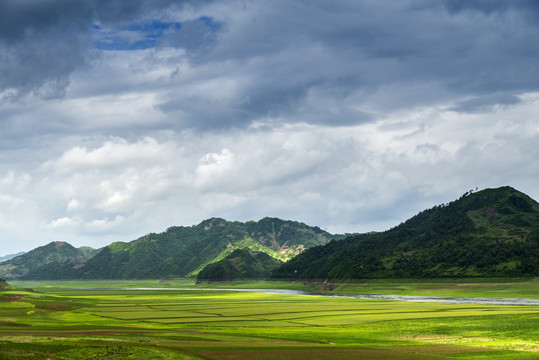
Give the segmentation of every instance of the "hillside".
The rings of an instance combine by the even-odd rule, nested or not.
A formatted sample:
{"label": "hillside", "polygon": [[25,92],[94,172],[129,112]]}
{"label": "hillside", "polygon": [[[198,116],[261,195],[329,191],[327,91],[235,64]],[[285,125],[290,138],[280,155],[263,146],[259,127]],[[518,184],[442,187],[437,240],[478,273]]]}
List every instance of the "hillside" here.
{"label": "hillside", "polygon": [[22,278],[41,269],[45,266],[49,266],[53,267],[60,263],[68,263],[72,267],[81,266],[87,260],[96,254],[97,250],[87,247],[76,248],[65,242],[56,241],[37,248],[21,255],[0,263],[0,277],[8,279],[13,279]]}
{"label": "hillside", "polygon": [[257,222],[251,221],[245,223],[228,221],[218,218],[211,218],[195,226],[186,227],[180,226],[172,227],[161,233],[152,233],[131,242],[116,242],[107,246],[81,266],[74,267],[68,262],[49,263],[22,276],[27,279],[62,279],[73,278],[96,279],[127,279],[196,276],[206,265],[221,260],[238,248],[242,248],[265,253],[274,258],[285,261],[300,253],[306,248],[323,244],[338,236],[330,234],[317,227],[308,226],[302,223],[274,218],[265,218]]}
{"label": "hillside", "polygon": [[339,279],[425,277],[478,277],[539,276],[539,204],[528,196],[510,187],[503,187],[467,193],[457,200],[423,211],[397,227],[381,233],[352,236],[344,240],[312,248],[278,268],[273,274],[274,278],[304,279]]}
{"label": "hillside", "polygon": [[208,281],[227,281],[251,279],[264,279],[270,276],[272,272],[278,265],[282,264],[282,261],[273,258],[263,252],[253,252],[243,249],[236,249],[230,255],[219,261],[208,265],[197,275],[197,282]]}

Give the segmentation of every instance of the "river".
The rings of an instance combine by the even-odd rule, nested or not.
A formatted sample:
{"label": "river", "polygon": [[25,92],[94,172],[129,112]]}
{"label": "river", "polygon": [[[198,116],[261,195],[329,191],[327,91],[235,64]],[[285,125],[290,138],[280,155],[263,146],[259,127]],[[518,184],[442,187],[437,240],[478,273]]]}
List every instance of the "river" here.
{"label": "river", "polygon": [[314,296],[334,297],[339,298],[349,298],[375,300],[402,301],[423,302],[433,302],[459,304],[499,305],[512,305],[539,306],[539,299],[529,298],[497,298],[475,297],[459,297],[437,296],[398,295],[359,294],[349,295],[333,295],[321,294],[313,292],[299,290],[279,289],[249,289],[227,288],[220,289],[210,288],[85,288],[78,288],[76,289],[103,290],[116,290],[169,291],[220,291],[243,292],[255,292],[271,294],[293,295]]}

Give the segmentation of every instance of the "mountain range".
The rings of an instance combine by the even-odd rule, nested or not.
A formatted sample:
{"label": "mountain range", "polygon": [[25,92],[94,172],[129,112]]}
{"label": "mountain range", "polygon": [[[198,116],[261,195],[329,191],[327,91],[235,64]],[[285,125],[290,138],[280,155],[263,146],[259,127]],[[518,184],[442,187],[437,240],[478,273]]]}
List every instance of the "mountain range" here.
{"label": "mountain range", "polygon": [[352,236],[342,241],[332,241],[326,245],[311,248],[275,270],[273,278],[298,279],[356,279],[360,278],[477,277],[539,276],[539,204],[528,196],[508,186],[495,189],[488,189],[477,192],[469,191],[457,200],[423,211],[401,224],[385,232]]}
{"label": "mountain range", "polygon": [[197,225],[188,227],[180,226],[171,227],[162,233],[151,233],[131,242],[115,242],[101,249],[76,248],[65,242],[54,242],[4,262],[0,263],[0,277],[10,279],[121,279],[179,277],[194,277],[207,265],[223,259],[237,249],[247,249],[253,252],[262,252],[280,261],[287,261],[307,248],[324,244],[333,239],[342,239],[345,235],[333,235],[317,227],[310,226],[297,222],[268,217],[259,221],[239,222],[230,222],[220,218],[212,218],[204,221]]}
{"label": "mountain range", "polygon": [[510,187],[467,192],[458,199],[423,211],[401,224],[384,232],[352,235],[336,235],[302,223],[274,218],[265,218],[257,222],[231,222],[218,218],[212,218],[190,227],[174,226],[161,233],[152,233],[130,242],[115,242],[101,249],[76,248],[65,242],[54,242],[0,263],[0,277],[10,279],[129,279],[187,277],[198,277],[199,281],[228,280],[271,276],[276,279],[320,279],[407,278],[539,276],[539,204],[528,196]]}

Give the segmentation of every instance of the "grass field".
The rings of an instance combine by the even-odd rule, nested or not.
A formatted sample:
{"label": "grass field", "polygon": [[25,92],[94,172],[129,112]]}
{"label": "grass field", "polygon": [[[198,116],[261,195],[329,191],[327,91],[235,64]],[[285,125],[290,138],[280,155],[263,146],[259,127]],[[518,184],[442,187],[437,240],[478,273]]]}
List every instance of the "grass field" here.
{"label": "grass field", "polygon": [[[539,308],[531,306],[504,306],[384,301],[326,297],[234,292],[216,290],[136,290],[137,287],[196,287],[188,282],[133,281],[129,282],[26,282],[14,283],[19,288],[31,288],[35,290],[8,290],[0,292],[0,359],[87,359],[92,358],[123,359],[348,359],[539,359]],[[341,284],[337,291],[357,292],[361,289],[373,292],[438,295],[480,296],[538,297],[539,282],[532,280],[524,282],[489,283],[431,282],[375,282],[367,284]],[[270,287],[270,283],[226,284],[225,286]],[[313,288],[314,284],[280,284],[295,288]]]}

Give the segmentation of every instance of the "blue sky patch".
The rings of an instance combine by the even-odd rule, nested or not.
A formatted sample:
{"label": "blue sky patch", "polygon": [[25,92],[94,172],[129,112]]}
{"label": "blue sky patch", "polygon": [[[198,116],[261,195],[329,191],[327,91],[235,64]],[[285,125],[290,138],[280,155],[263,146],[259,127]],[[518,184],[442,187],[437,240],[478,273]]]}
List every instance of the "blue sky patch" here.
{"label": "blue sky patch", "polygon": [[[146,49],[155,47],[160,41],[170,46],[173,42],[166,40],[183,28],[184,24],[180,22],[165,22],[158,20],[148,22],[132,24],[127,26],[118,28],[106,28],[96,24],[93,27],[93,36],[94,34],[93,48],[101,50],[117,51],[136,50]],[[220,24],[216,22],[210,17],[203,16],[196,20],[204,25],[208,34],[213,34],[220,28]]]}

